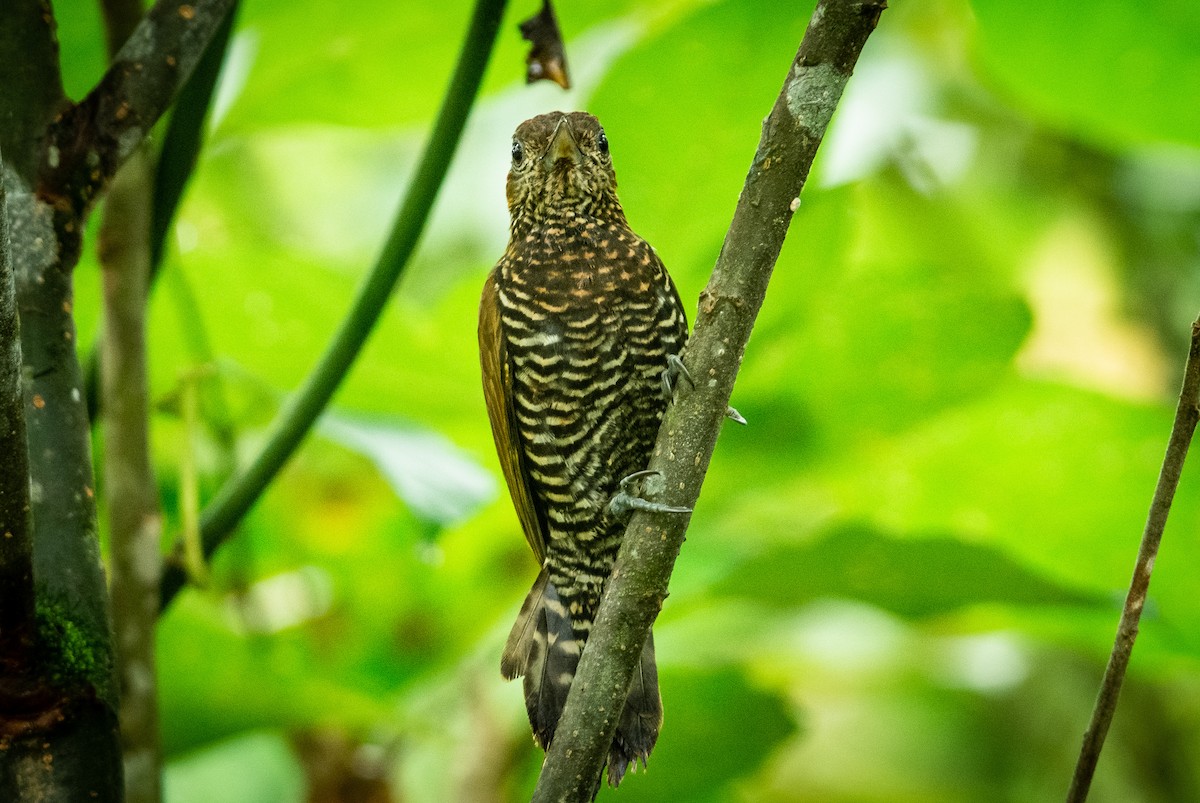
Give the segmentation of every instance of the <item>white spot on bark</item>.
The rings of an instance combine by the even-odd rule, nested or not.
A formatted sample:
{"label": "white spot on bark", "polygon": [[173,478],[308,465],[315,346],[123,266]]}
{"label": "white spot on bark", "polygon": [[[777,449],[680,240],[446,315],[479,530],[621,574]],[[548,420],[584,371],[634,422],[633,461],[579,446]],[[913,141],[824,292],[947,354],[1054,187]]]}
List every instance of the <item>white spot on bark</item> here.
{"label": "white spot on bark", "polygon": [[123,155],[127,155],[133,152],[140,144],[145,137],[145,133],[141,127],[133,127],[121,134],[118,141],[118,152]]}
{"label": "white spot on bark", "polygon": [[134,62],[143,62],[154,56],[158,50],[157,43],[157,29],[153,26],[141,25],[136,28],[134,33],[127,40],[117,55],[116,60]]}
{"label": "white spot on bark", "polygon": [[39,281],[46,268],[55,262],[57,238],[54,231],[52,209],[46,204],[38,200],[31,190],[22,182],[15,172],[5,167],[3,179],[6,188],[8,217],[10,226],[11,249],[10,253],[16,282],[20,285]]}
{"label": "white spot on bark", "polygon": [[787,85],[786,102],[788,110],[800,125],[817,135],[823,133],[832,116],[848,78],[829,64],[795,67],[793,80]]}

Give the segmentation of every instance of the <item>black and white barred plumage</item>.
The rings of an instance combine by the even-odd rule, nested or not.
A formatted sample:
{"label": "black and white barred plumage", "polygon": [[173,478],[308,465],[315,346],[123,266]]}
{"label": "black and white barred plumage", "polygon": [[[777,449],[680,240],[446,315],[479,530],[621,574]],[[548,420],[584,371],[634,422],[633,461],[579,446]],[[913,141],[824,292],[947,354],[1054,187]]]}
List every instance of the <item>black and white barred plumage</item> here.
{"label": "black and white barred plumage", "polygon": [[[524,122],[516,131],[508,188],[512,232],[508,249],[487,279],[482,299],[479,332],[485,396],[500,459],[524,532],[542,568],[508,640],[501,665],[505,678],[523,676],[528,714],[538,743],[545,749],[550,743],[625,528],[607,509],[623,478],[646,468],[668,399],[661,381],[670,356],[679,354],[688,335],[685,315],[673,283],[652,247],[630,229],[616,195],[616,184],[604,132],[595,118],[580,112],[547,114]],[[662,719],[652,639],[646,643],[609,757],[608,781],[616,785],[631,762],[645,761],[656,740]]]}

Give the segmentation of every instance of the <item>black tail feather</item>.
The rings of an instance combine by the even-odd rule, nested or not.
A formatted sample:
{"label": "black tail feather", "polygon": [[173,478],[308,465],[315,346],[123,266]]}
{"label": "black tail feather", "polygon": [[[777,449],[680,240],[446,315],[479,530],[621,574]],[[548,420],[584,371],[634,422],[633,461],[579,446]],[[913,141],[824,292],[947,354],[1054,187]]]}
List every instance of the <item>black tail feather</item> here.
{"label": "black tail feather", "polygon": [[576,638],[571,618],[544,570],[538,577],[526,600],[510,634],[501,663],[502,674],[507,678],[523,676],[527,712],[537,742],[545,750],[551,743],[577,667],[581,651]]}
{"label": "black tail feather", "polygon": [[[523,676],[526,708],[536,741],[543,749],[547,749],[554,737],[581,654],[578,637],[571,617],[544,569],[531,588],[508,638],[501,662],[501,673],[507,680]],[[632,763],[634,770],[639,761],[644,768],[657,739],[663,719],[652,633],[644,645],[607,761],[607,779],[610,786],[617,787]],[[603,774],[597,780],[597,790]]]}
{"label": "black tail feather", "polygon": [[635,670],[625,707],[609,754],[607,775],[609,786],[617,787],[632,762],[634,770],[639,761],[645,768],[647,759],[656,742],[663,720],[663,711],[659,690],[652,632],[647,638],[639,663]]}

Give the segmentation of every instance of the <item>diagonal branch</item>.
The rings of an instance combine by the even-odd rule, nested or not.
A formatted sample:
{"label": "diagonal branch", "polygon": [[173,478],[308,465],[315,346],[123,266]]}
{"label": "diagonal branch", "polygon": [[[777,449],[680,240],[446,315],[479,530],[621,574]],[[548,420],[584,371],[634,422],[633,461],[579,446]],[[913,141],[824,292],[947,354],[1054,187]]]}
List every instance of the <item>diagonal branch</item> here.
{"label": "diagonal branch", "polygon": [[[180,91],[166,126],[154,171],[150,241],[150,288],[155,286],[167,249],[167,240],[185,190],[193,172],[201,149],[216,85],[223,66],[239,3],[235,0],[233,7],[217,30],[192,74]],[[99,391],[99,352],[103,346],[103,334],[96,333],[91,352],[85,360],[85,395],[94,423],[103,411]],[[209,424],[222,450],[233,451],[233,430],[220,393],[214,390],[210,395],[218,411]],[[120,3],[128,0],[105,0],[106,3]]]}
{"label": "diagonal branch", "polygon": [[234,0],[160,0],[135,28],[96,87],[83,100],[60,115],[50,127],[46,163],[42,172],[40,194],[59,208],[83,217],[107,186],[122,163],[133,153],[168,107],[201,58],[207,46],[234,4]]}
{"label": "diagonal branch", "polygon": [[[202,514],[201,527],[205,556],[210,556],[228,537],[303,441],[359,354],[416,247],[457,146],[491,54],[507,0],[478,0],[457,65],[430,138],[382,252],[359,292],[350,311],[316,367],[274,423],[266,443],[245,472],[227,483]],[[160,603],[165,608],[184,585],[185,573],[177,560],[165,569]]]}
{"label": "diagonal branch", "polygon": [[[673,506],[695,506],[751,330],[815,154],[860,53],[886,5],[885,0],[822,0],[816,7],[802,43],[770,115],[764,120],[762,136],[712,277],[700,298],[699,314],[684,357],[696,387],[682,391],[665,416],[649,468],[666,479],[662,501]],[[638,512],[631,520],[599,610],[533,798],[539,802],[587,800],[601,772],[619,718],[601,713],[621,711],[642,646],[667,594],[669,578],[686,532],[690,516]]]}
{"label": "diagonal branch", "polygon": [[1081,803],[1086,800],[1101,750],[1114,715],[1138,630],[1139,621],[1147,596],[1152,571],[1189,447],[1200,417],[1200,318],[1192,324],[1191,342],[1175,417],[1141,541],[1131,582],[1120,619],[1115,641],[1067,795],[1067,803]]}

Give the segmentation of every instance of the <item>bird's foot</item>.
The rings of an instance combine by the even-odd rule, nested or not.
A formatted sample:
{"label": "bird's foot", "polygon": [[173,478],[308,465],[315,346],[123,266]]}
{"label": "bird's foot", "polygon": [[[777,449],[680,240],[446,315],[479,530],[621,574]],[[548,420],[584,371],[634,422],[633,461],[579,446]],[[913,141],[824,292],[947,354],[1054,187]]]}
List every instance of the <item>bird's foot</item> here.
{"label": "bird's foot", "polygon": [[[678,355],[672,354],[667,357],[667,367],[662,374],[662,382],[664,395],[673,401],[681,379],[694,389],[695,383],[690,373]],[[734,407],[726,405],[725,417],[741,425],[746,425],[747,421]]]}
{"label": "bird's foot", "polygon": [[[617,518],[624,518],[636,510],[665,513],[692,513],[691,508],[671,506],[647,500],[640,494],[658,492],[662,490],[662,476],[660,472],[651,470],[642,470],[626,476],[620,481],[618,493],[614,495],[607,506],[608,513]],[[658,478],[658,487],[648,487],[650,478]]]}
{"label": "bird's foot", "polygon": [[667,358],[667,365],[662,374],[662,382],[664,393],[668,398],[673,400],[681,379],[686,381],[694,389],[695,384],[688,370],[677,354],[669,354]]}

